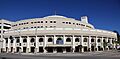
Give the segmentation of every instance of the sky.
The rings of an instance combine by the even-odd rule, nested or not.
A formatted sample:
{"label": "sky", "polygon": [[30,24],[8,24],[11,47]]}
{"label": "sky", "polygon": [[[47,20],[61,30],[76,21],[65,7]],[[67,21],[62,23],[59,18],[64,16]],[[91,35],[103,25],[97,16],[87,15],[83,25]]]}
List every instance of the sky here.
{"label": "sky", "polygon": [[115,30],[119,32],[120,34],[120,0],[0,0],[0,19],[6,19],[12,21],[16,21],[25,19],[34,18],[40,18],[45,16],[54,15],[55,15],[55,11],[57,15],[61,15],[67,17],[74,18],[78,20],[80,20],[80,17],[83,16],[88,16],[89,20],[88,19],[89,23],[90,23],[96,27],[94,28],[100,29],[113,31]]}

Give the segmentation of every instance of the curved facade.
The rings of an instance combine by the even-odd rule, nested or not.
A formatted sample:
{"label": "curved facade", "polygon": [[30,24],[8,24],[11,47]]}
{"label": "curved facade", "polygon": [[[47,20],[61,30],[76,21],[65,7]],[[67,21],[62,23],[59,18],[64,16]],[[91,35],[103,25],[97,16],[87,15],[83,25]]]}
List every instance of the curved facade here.
{"label": "curved facade", "polygon": [[51,15],[53,16],[48,16],[41,18],[39,18],[27,19],[14,22],[11,23],[11,28],[5,31],[3,37],[4,35],[3,46],[3,52],[12,53],[46,53],[58,53],[77,52],[97,51],[100,51],[113,49],[115,48],[115,44],[114,42],[116,39],[116,33],[109,31],[97,29],[94,28],[94,26],[88,23],[88,19],[87,16],[85,16],[81,17],[81,21],[76,20],[72,18],[68,18],[63,16],[55,15]]}

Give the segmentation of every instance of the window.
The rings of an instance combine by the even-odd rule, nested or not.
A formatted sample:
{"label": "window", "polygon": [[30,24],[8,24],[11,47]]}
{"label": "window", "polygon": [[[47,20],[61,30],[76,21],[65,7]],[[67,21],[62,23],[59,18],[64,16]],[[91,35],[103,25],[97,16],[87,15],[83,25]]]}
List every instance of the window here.
{"label": "window", "polygon": [[40,23],[40,21],[37,22]]}
{"label": "window", "polygon": [[33,22],[30,23],[33,24]]}
{"label": "window", "polygon": [[71,22],[68,23],[71,24]]}
{"label": "window", "polygon": [[108,43],[110,43],[110,40],[108,40]]}
{"label": "window", "polygon": [[49,22],[52,23],[52,21]]}
{"label": "window", "polygon": [[75,42],[79,42],[79,38],[77,38],[76,37]]}
{"label": "window", "polygon": [[112,43],[114,43],[114,40],[112,40]]}
{"label": "window", "polygon": [[48,22],[46,21],[45,21],[46,23]]}
{"label": "window", "polygon": [[48,42],[52,42],[52,38],[48,38]]}
{"label": "window", "polygon": [[103,42],[105,43],[106,42],[104,38]]}
{"label": "window", "polygon": [[36,22],[35,22],[33,23],[38,23]]}
{"label": "window", "polygon": [[65,23],[68,24],[68,22]]}
{"label": "window", "polygon": [[56,23],[56,21],[53,22]]}
{"label": "window", "polygon": [[91,42],[94,42],[94,39],[91,39]]}
{"label": "window", "polygon": [[29,22],[25,23],[28,24],[28,23]]}
{"label": "window", "polygon": [[75,24],[78,25],[78,23]]}
{"label": "window", "polygon": [[73,24],[75,24],[74,22]]}
{"label": "window", "polygon": [[39,42],[43,42],[43,38],[41,38],[40,37]]}
{"label": "window", "polygon": [[67,37],[66,42],[71,42],[71,40],[72,39],[68,38]]}
{"label": "window", "polygon": [[100,42],[100,39],[98,39],[97,42]]}
{"label": "window", "polygon": [[64,22],[63,22],[61,23],[66,23]]}
{"label": "window", "polygon": [[15,41],[18,43],[21,41],[18,39]]}
{"label": "window", "polygon": [[52,28],[52,26],[49,27]]}
{"label": "window", "polygon": [[43,28],[43,26],[40,27]]}
{"label": "window", "polygon": [[23,40],[24,43],[28,41],[27,40],[25,37]]}
{"label": "window", "polygon": [[30,42],[34,42],[34,37],[33,39],[32,37]]}
{"label": "window", "polygon": [[6,43],[8,43],[8,39],[6,39]]}
{"label": "window", "polygon": [[40,22],[43,23],[43,21]]}
{"label": "window", "polygon": [[87,42],[87,38],[84,38],[84,42]]}
{"label": "window", "polygon": [[39,26],[36,28],[41,28]]}

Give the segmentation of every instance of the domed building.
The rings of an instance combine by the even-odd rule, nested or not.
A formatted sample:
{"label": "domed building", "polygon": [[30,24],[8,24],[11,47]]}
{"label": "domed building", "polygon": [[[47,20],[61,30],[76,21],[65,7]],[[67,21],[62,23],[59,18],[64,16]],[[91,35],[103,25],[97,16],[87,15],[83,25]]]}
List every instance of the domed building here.
{"label": "domed building", "polygon": [[[8,53],[63,53],[74,52],[72,53],[79,52],[85,52],[98,51],[102,51],[106,50],[115,49],[115,44],[114,42],[116,39],[117,38],[116,33],[115,33],[111,31],[97,29],[96,30],[92,24],[88,23],[88,17],[86,16],[81,17],[81,21],[76,20],[72,18],[68,18],[63,16],[57,15],[51,15],[53,16],[48,16],[41,18],[35,18],[22,20],[14,22],[8,22],[10,25],[9,29],[4,30],[3,29],[1,33],[3,34],[2,39],[3,37],[3,42],[2,51]],[[4,20],[3,23],[1,24],[4,24]]]}

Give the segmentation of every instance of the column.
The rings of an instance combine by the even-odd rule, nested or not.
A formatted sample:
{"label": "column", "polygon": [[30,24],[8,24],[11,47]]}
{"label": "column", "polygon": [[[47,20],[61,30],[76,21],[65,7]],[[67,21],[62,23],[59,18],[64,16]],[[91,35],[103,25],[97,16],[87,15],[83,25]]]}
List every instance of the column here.
{"label": "column", "polygon": [[42,53],[47,53],[46,48],[45,50],[47,38],[45,34],[44,39],[43,48],[44,52]]}
{"label": "column", "polygon": [[95,48],[97,52],[98,50],[98,44],[97,40],[98,42],[98,37],[96,35],[96,41],[95,39],[96,43],[96,48]]}
{"label": "column", "polygon": [[72,42],[72,51],[74,54],[75,48],[75,38],[73,34],[72,37],[73,35]]}
{"label": "column", "polygon": [[83,40],[84,38],[82,34],[81,37],[81,43],[82,47],[81,52],[84,52],[83,44]]}
{"label": "column", "polygon": [[90,53],[91,51],[91,36],[89,36],[89,40],[88,42]]}
{"label": "column", "polygon": [[16,52],[16,40],[17,39],[13,38],[13,53]]}
{"label": "column", "polygon": [[103,40],[104,38],[102,36],[101,41],[101,46],[104,52]]}
{"label": "column", "polygon": [[54,44],[56,44],[57,37],[54,35]]}
{"label": "column", "polygon": [[66,40],[66,38],[64,34],[63,37],[64,41],[63,39],[64,42],[63,42],[65,46]]}
{"label": "column", "polygon": [[[113,46],[115,50],[116,49],[116,45],[115,42],[113,42]],[[113,41],[115,41],[116,41],[114,37]]]}
{"label": "column", "polygon": [[63,48],[63,53],[66,53],[66,48]]}
{"label": "column", "polygon": [[35,43],[36,41],[35,53],[39,52],[39,48],[38,41],[39,39],[36,34],[36,39]]}
{"label": "column", "polygon": [[23,52],[23,48],[22,43],[23,45],[23,40],[21,36],[20,37],[20,44],[21,44],[20,48],[20,52]]}
{"label": "column", "polygon": [[27,50],[26,50],[28,54],[30,51],[30,38],[31,37],[27,36]]}
{"label": "column", "polygon": [[57,53],[56,48],[53,48],[53,53]]}
{"label": "column", "polygon": [[6,39],[3,39],[3,50],[5,53],[6,49]]}
{"label": "column", "polygon": [[11,52],[10,51],[11,43],[10,42],[10,38],[8,38],[8,46],[7,44],[8,48],[7,53]]}
{"label": "column", "polygon": [[107,44],[106,48],[108,49],[106,50],[109,50],[108,45],[108,36],[106,39]]}

